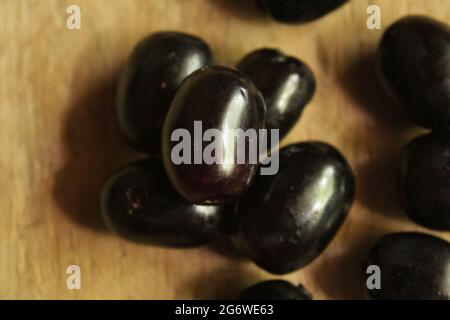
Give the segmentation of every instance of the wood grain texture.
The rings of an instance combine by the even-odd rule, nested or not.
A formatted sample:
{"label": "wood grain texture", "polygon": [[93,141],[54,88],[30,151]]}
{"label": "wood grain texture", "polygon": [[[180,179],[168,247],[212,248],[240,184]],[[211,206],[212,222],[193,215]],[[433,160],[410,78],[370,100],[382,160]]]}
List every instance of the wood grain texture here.
{"label": "wood grain texture", "polygon": [[[133,46],[145,35],[158,30],[181,30],[199,35],[210,43],[220,64],[231,66],[251,50],[262,47],[277,47],[310,63],[318,79],[318,92],[301,120],[284,142],[322,140],[336,145],[348,158],[356,173],[358,186],[356,202],[346,223],[324,254],[308,267],[284,278],[301,282],[320,299],[363,298],[362,259],[371,242],[384,233],[402,230],[422,230],[403,216],[396,197],[396,178],[399,152],[404,143],[421,131],[404,121],[378,84],[371,66],[371,58],[383,31],[366,29],[366,8],[370,3],[381,6],[383,30],[399,17],[409,14],[425,14],[450,23],[450,2],[446,0],[357,0],[319,21],[304,26],[288,26],[275,23],[258,13],[253,6],[237,0],[1,0],[0,5],[0,191],[0,298],[25,299],[105,299],[232,298],[245,287],[259,280],[274,278],[247,261],[229,253],[222,245],[185,251],[171,250],[128,243],[108,233],[99,219],[98,192],[107,177],[126,162],[141,157],[126,146],[118,132],[114,116],[114,102],[116,78]],[[77,31],[66,30],[66,9],[69,4],[80,4],[82,12],[82,29]],[[71,264],[80,265],[82,273],[82,290],[66,290],[66,267]],[[450,240],[450,233],[437,234]]]}

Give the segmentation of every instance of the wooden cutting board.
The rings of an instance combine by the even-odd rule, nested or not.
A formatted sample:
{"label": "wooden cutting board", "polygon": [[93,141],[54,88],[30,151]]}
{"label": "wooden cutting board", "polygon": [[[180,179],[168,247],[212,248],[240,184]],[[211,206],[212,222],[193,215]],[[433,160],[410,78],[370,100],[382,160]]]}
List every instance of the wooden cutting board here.
{"label": "wooden cutting board", "polygon": [[[29,0],[25,1],[1,0],[0,5],[0,191],[0,298],[63,299],[233,298],[245,287],[260,280],[274,278],[222,245],[183,251],[133,244],[113,236],[105,230],[99,218],[98,193],[105,179],[124,163],[142,157],[125,145],[118,131],[114,116],[114,102],[116,78],[133,46],[147,34],[162,30],[180,30],[201,36],[210,43],[220,64],[232,66],[245,54],[260,47],[277,47],[306,61],[313,69],[318,79],[318,92],[302,118],[284,143],[307,140],[321,140],[334,144],[346,155],[355,171],[358,185],[357,197],[349,218],[327,250],[311,266],[283,278],[302,283],[318,298],[363,298],[362,259],[371,243],[382,234],[403,230],[423,230],[403,217],[396,195],[396,182],[399,151],[405,142],[422,131],[405,122],[378,84],[371,66],[371,57],[385,28],[398,18],[410,14],[425,14],[450,23],[450,2],[446,0],[355,0],[338,11],[316,22],[300,26],[288,26],[276,23],[264,17],[253,6],[237,0]],[[369,30],[366,26],[368,4],[379,4],[382,14],[382,30]],[[81,270],[81,290],[68,290],[66,286],[66,270],[69,265],[78,265]],[[81,7],[81,30],[66,29],[67,7],[75,3]],[[450,233],[437,234],[450,240]]]}

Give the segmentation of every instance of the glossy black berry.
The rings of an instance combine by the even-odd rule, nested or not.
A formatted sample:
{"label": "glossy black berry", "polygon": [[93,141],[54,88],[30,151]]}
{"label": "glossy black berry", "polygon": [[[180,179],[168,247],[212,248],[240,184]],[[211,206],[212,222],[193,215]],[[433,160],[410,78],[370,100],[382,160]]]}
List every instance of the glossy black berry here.
{"label": "glossy black berry", "polygon": [[162,164],[159,159],[148,159],[131,164],[123,168],[108,180],[102,191],[101,202],[102,213],[107,226],[115,233],[129,240],[151,244],[174,247],[192,247],[206,244],[215,239],[218,234],[223,218],[225,209],[218,206],[211,206],[197,205],[189,203],[174,190],[167,178]]}
{"label": "glossy black berry", "polygon": [[392,25],[384,34],[378,52],[377,62],[379,74],[383,84],[397,101],[410,119],[420,125],[431,128],[450,128],[450,30],[448,26],[429,18],[417,16],[411,16],[402,19]]}
{"label": "glossy black berry", "polygon": [[407,300],[411,299],[428,300],[446,300],[450,299],[450,244],[442,239],[429,235],[418,233],[397,233],[382,237],[369,252],[366,263],[366,268],[369,266],[376,266],[379,268],[380,282],[380,288],[368,290],[368,296],[373,299],[390,300]]}
{"label": "glossy black berry", "polygon": [[[171,181],[180,194],[193,203],[223,203],[233,201],[242,195],[249,187],[258,167],[257,161],[253,161],[249,157],[239,163],[237,157],[238,153],[249,155],[253,152],[249,143],[239,145],[235,137],[228,135],[239,130],[246,131],[250,129],[256,133],[265,126],[265,105],[261,95],[253,83],[239,72],[228,68],[215,66],[205,68],[196,72],[186,79],[178,91],[165,121],[162,140],[164,165]],[[223,136],[206,139],[206,133],[208,129],[217,130]],[[222,152],[208,152],[214,149],[207,148],[215,141]],[[183,148],[186,142],[189,148]]]}
{"label": "glossy black berry", "polygon": [[314,75],[310,68],[303,62],[294,57],[287,56],[280,51],[273,49],[261,49],[253,52],[244,57],[238,64],[237,68],[245,74],[252,80],[263,95],[267,107],[266,124],[268,129],[280,129],[280,138],[285,136],[298,120],[304,108],[312,98],[315,92],[316,84]]}
{"label": "glossy black berry", "polygon": [[260,6],[268,12],[277,21],[285,23],[303,23],[315,20],[323,16],[336,9],[347,2],[349,0],[259,0]]}
{"label": "glossy black berry", "polygon": [[212,56],[211,51],[207,44],[199,38],[187,34],[175,32],[160,32],[152,35],[141,41],[134,50],[130,57],[121,79],[118,92],[117,105],[118,122],[122,131],[130,143],[137,148],[152,154],[160,154],[160,141],[162,126],[166,115],[176,91],[184,79],[193,72],[202,67],[212,63]]}
{"label": "glossy black berry", "polygon": [[312,296],[302,285],[296,286],[292,285],[291,283],[284,280],[269,280],[262,282],[258,283],[248,288],[243,292],[239,298],[241,300],[312,300]]}
{"label": "glossy black berry", "polygon": [[258,175],[249,191],[239,202],[236,212],[234,228],[229,228],[234,241],[257,265],[274,274],[283,274],[294,271],[305,266],[314,260],[326,247],[331,241],[346,218],[354,198],[355,184],[353,173],[344,157],[333,147],[327,144],[316,142],[292,144],[279,151],[279,171],[277,175],[271,176]]}
{"label": "glossy black berry", "polygon": [[402,200],[405,212],[412,220],[421,225],[433,229],[450,231],[450,133],[432,133],[415,139],[405,148],[402,164],[402,173],[401,184]]}

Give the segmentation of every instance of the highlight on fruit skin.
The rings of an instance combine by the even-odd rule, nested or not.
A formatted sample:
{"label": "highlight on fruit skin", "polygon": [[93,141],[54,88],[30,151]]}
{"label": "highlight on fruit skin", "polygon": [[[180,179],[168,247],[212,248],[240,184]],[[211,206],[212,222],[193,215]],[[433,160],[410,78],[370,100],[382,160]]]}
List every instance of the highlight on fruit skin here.
{"label": "highlight on fruit skin", "polygon": [[269,14],[276,21],[289,24],[306,23],[316,20],[332,12],[348,2],[350,0],[258,0],[259,6]]}

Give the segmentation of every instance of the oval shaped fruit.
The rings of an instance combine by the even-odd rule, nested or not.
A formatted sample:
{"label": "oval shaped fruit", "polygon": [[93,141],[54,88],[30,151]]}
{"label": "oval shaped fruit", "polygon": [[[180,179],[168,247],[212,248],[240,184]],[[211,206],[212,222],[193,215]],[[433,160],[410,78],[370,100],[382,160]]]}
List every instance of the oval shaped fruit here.
{"label": "oval shaped fruit", "polygon": [[206,244],[215,239],[218,234],[223,218],[225,209],[219,206],[208,206],[191,204],[177,194],[166,177],[162,163],[159,159],[147,159],[126,166],[108,180],[103,189],[101,197],[101,207],[103,217],[108,227],[115,233],[129,240],[151,244],[174,247],[192,247]]}
{"label": "oval shaped fruit", "polygon": [[433,128],[450,128],[450,30],[448,26],[429,18],[417,16],[410,16],[400,20],[387,29],[380,44],[377,57],[378,72],[382,82],[389,92],[398,102],[410,119],[422,126]]}
{"label": "oval shaped fruit", "polygon": [[[239,130],[257,133],[265,124],[265,105],[261,95],[253,83],[239,72],[228,68],[215,66],[202,69],[189,76],[177,92],[164,125],[162,139],[164,164],[169,177],[178,192],[191,202],[196,203],[223,203],[237,199],[247,190],[254,176],[258,166],[258,161],[252,161],[250,155],[254,149],[250,147],[258,143],[239,145],[232,135]],[[245,161],[238,162],[238,153],[247,155]],[[207,137],[209,133],[221,133],[221,135],[214,136]],[[215,143],[217,152],[210,152]]]}
{"label": "oval shaped fruit", "polygon": [[301,284],[297,287],[288,282],[284,280],[268,280],[256,284],[248,288],[243,292],[239,298],[241,300],[313,300],[311,295]]}
{"label": "oval shaped fruit", "polygon": [[404,151],[402,166],[401,188],[402,200],[406,214],[414,221],[422,226],[437,230],[443,230],[450,231],[450,133],[434,133],[419,137],[408,144]]}
{"label": "oval shaped fruit", "polygon": [[392,300],[406,300],[415,299],[423,300],[450,299],[450,244],[442,239],[427,234],[415,233],[399,233],[387,235],[381,238],[369,252],[366,263],[366,267],[374,265],[379,267],[381,276],[380,289],[368,290],[368,294],[371,299]]}
{"label": "oval shaped fruit", "polygon": [[303,23],[315,20],[323,16],[336,9],[347,2],[349,0],[259,0],[260,6],[268,12],[277,21],[285,23]]}
{"label": "oval shaped fruit", "polygon": [[240,199],[235,215],[235,226],[231,230],[233,240],[257,265],[274,274],[282,274],[294,271],[312,262],[325,248],[331,241],[346,218],[353,200],[355,191],[355,183],[352,171],[344,157],[333,147],[327,144],[318,142],[309,142],[290,145],[279,151],[279,173],[274,176],[257,176],[250,190]]}
{"label": "oval shaped fruit", "polygon": [[294,57],[287,56],[278,50],[272,49],[261,49],[253,52],[244,57],[236,67],[252,80],[263,95],[267,107],[266,120],[266,125],[268,129],[279,129],[280,138],[284,137],[294,125],[301,115],[304,108],[312,98],[315,92],[316,84],[314,75],[310,68],[303,62]]}
{"label": "oval shaped fruit", "polygon": [[200,68],[212,63],[212,54],[210,49],[204,41],[197,37],[177,32],[160,32],[147,37],[136,46],[129,59],[120,81],[116,106],[119,125],[126,138],[132,145],[141,150],[153,154],[160,154],[161,129],[166,115],[176,91],[184,79],[193,72]]}

